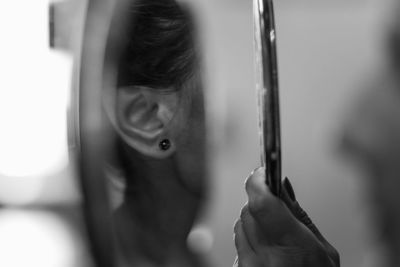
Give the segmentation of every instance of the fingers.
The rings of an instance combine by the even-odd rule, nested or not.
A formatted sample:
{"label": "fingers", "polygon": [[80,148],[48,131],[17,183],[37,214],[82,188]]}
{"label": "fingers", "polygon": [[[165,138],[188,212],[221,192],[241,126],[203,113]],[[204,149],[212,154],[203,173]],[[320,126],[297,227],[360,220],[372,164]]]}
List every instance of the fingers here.
{"label": "fingers", "polygon": [[259,236],[263,236],[263,232],[257,229],[260,228],[256,225],[258,224],[250,213],[248,205],[246,204],[242,209],[240,215],[240,222],[243,232],[247,238],[248,243],[250,247],[251,247],[253,251],[256,251],[256,249],[260,244]]}
{"label": "fingers", "polygon": [[245,187],[247,194],[252,195],[263,195],[269,191],[269,189],[265,182],[265,168],[261,167],[262,168],[255,169],[246,180],[245,185]]}
{"label": "fingers", "polygon": [[261,168],[254,171],[250,177],[246,180],[246,191],[248,195],[248,202],[241,211],[240,219],[235,226],[235,243],[238,253],[238,261],[237,266],[244,267],[264,266],[257,263],[264,262],[281,262],[289,264],[281,266],[292,266],[292,262],[300,262],[304,259],[309,260],[314,260],[313,255],[310,251],[315,251],[315,255],[323,255],[322,257],[314,259],[319,264],[311,266],[339,266],[339,257],[336,251],[323,237],[307,215],[297,202],[293,189],[288,179],[284,179],[281,199],[274,196],[270,191],[265,182],[265,170]]}
{"label": "fingers", "polygon": [[[268,240],[270,242],[278,242],[289,237],[296,238],[295,233],[298,232],[298,222],[281,200],[272,194],[265,182],[265,172],[263,168],[260,168],[253,173],[246,181],[246,191],[248,195],[248,208],[250,213],[261,229],[264,235]],[[245,225],[245,231],[247,231],[247,221],[243,221]]]}
{"label": "fingers", "polygon": [[238,253],[238,256],[243,256],[249,254],[253,254],[254,252],[251,246],[243,229],[243,225],[241,220],[238,220],[235,224],[234,229],[235,237],[234,235],[235,246]]}
{"label": "fingers", "polygon": [[245,188],[248,196],[248,205],[249,209],[253,216],[257,219],[266,219],[271,216],[269,213],[273,212],[279,209],[280,203],[279,199],[273,196],[265,182],[265,173],[264,168],[259,168],[252,173],[247,179],[245,184]]}
{"label": "fingers", "polygon": [[235,224],[234,228],[235,238],[234,236],[235,245],[237,252],[237,257],[235,261],[234,266],[243,267],[255,267],[259,266],[256,253],[255,252],[250,244],[248,240],[248,238],[243,228],[243,224],[241,220],[238,220]]}
{"label": "fingers", "polygon": [[292,213],[296,218],[298,220],[306,226],[322,244],[331,256],[334,261],[338,266],[339,260],[340,261],[338,252],[329,243],[320,232],[308,215],[301,207],[296,199],[293,188],[288,178],[284,178],[282,185],[281,198]]}
{"label": "fingers", "polygon": [[296,218],[308,228],[319,240],[323,241],[325,240],[322,236],[319,231],[313,223],[306,212],[303,210],[297,201],[294,192],[293,188],[288,178],[285,178],[282,183],[282,185],[281,198],[288,208]]}
{"label": "fingers", "polygon": [[282,185],[281,198],[288,208],[296,218],[299,221],[307,227],[314,235],[317,239],[323,243],[327,242],[308,215],[301,207],[296,199],[293,188],[288,178],[285,178],[282,183]]}
{"label": "fingers", "polygon": [[283,180],[282,185],[281,198],[288,208],[296,218],[308,228],[321,242],[326,242],[325,238],[322,235],[318,229],[312,221],[306,212],[302,209],[300,205],[296,199],[293,188],[288,178],[287,177]]}

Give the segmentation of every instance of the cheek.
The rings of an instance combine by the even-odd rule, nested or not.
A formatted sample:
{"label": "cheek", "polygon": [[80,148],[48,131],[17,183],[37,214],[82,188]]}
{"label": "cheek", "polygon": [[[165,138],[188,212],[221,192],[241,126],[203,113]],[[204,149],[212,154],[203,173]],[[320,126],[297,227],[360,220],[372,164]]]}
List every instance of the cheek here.
{"label": "cheek", "polygon": [[204,102],[201,94],[194,94],[191,98],[187,97],[182,101],[177,113],[171,125],[170,134],[174,136],[177,143],[180,147],[180,149],[193,151],[193,153],[200,149],[202,150],[205,145],[205,121]]}
{"label": "cheek", "polygon": [[176,139],[181,139],[186,136],[188,131],[191,127],[191,124],[193,119],[193,100],[187,93],[183,93],[179,96],[179,100],[177,102],[176,110],[168,128],[171,136]]}
{"label": "cheek", "polygon": [[181,105],[171,121],[169,127],[168,125],[169,130],[168,131],[171,138],[175,139],[177,143],[182,144],[186,138],[191,127],[191,121],[190,110],[189,108]]}

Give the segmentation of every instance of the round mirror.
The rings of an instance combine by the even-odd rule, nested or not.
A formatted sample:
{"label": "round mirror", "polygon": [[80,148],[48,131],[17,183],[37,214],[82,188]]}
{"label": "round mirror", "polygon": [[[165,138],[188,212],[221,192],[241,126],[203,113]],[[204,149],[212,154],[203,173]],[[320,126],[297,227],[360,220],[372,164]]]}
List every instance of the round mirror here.
{"label": "round mirror", "polygon": [[[232,230],[215,218],[214,214],[228,205],[227,215],[233,223],[237,210],[228,201],[222,181],[215,178],[222,176],[242,184],[249,169],[254,169],[259,163],[257,128],[257,109],[254,86],[252,21],[246,21],[246,31],[239,32],[246,37],[238,44],[234,25],[229,24],[237,18],[227,13],[225,22],[221,25],[220,12],[226,7],[222,2],[217,5],[206,2],[163,0],[154,1],[140,0],[121,0],[114,3],[103,1],[90,1],[81,66],[79,124],[81,155],[81,175],[86,194],[87,209],[93,239],[104,242],[95,248],[104,262],[117,261],[122,266],[142,265],[157,266],[205,266],[214,261],[211,248],[215,246],[225,246],[224,251],[230,251],[223,238],[232,236]],[[237,164],[239,172],[233,175],[226,172],[230,164]],[[242,191],[236,200],[238,208],[245,199]],[[250,150],[248,160],[243,161],[242,154]],[[251,16],[252,8],[251,3],[244,5]],[[242,136],[252,136],[250,141]]]}

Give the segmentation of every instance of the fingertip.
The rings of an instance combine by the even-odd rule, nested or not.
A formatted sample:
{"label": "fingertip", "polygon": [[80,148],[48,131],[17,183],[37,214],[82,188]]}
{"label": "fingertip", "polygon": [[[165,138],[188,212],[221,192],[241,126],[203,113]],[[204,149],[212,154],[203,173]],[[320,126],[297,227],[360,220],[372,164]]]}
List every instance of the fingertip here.
{"label": "fingertip", "polygon": [[240,220],[238,220],[235,226],[235,230],[234,241],[236,249],[239,255],[243,253],[243,252],[247,252],[251,250],[251,246],[250,245],[243,227],[244,227],[242,221]]}
{"label": "fingertip", "polygon": [[237,232],[235,236],[235,245],[237,253],[237,258],[235,259],[234,266],[261,266],[255,262],[257,257],[254,250],[249,242],[248,237],[245,232],[241,221],[239,220],[237,224]]}
{"label": "fingertip", "polygon": [[259,167],[258,167],[253,170],[250,175],[251,176],[252,176],[258,172],[264,173],[266,172],[264,172],[265,168],[266,167],[261,167],[263,166]]}
{"label": "fingertip", "polygon": [[234,230],[234,234],[233,239],[236,249],[238,250],[240,245],[239,239],[241,238],[242,225],[241,220],[237,220],[235,224]]}
{"label": "fingertip", "polygon": [[246,180],[245,184],[245,188],[248,195],[255,194],[261,194],[268,190],[268,188],[265,182],[265,170],[264,166],[259,168],[255,169],[251,174]]}

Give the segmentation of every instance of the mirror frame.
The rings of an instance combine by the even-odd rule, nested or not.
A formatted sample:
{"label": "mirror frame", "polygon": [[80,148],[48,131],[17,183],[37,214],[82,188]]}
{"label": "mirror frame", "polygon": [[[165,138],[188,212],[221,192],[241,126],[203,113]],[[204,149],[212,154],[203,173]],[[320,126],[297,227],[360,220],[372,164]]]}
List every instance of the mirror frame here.
{"label": "mirror frame", "polygon": [[82,202],[83,210],[94,266],[101,267],[117,266],[117,254],[114,237],[110,205],[105,175],[101,167],[104,161],[102,156],[109,149],[109,145],[102,134],[106,129],[104,129],[102,106],[102,93],[104,85],[104,72],[107,66],[112,63],[105,56],[108,43],[109,29],[113,15],[122,0],[115,1],[99,0],[88,0],[87,6],[81,56],[78,63],[78,91],[73,99],[72,107],[78,107],[75,115],[77,150],[78,174],[83,197]]}
{"label": "mirror frame", "polygon": [[255,58],[257,77],[257,81],[256,85],[257,89],[259,110],[259,115],[260,135],[262,152],[261,153],[261,164],[266,170],[266,183],[270,188],[272,193],[279,197],[281,186],[281,139],[280,120],[279,97],[278,70],[277,61],[276,34],[273,4],[272,0],[253,0],[254,11],[255,45]]}

